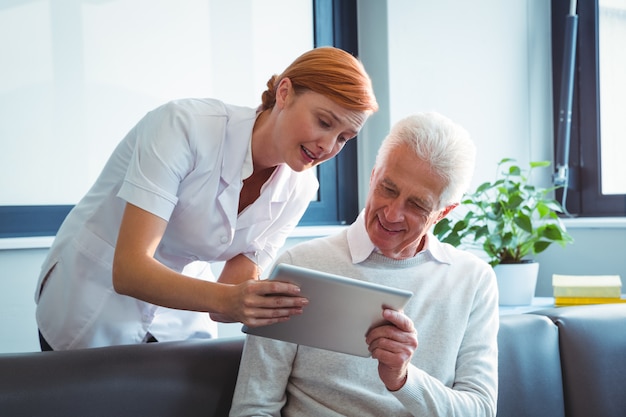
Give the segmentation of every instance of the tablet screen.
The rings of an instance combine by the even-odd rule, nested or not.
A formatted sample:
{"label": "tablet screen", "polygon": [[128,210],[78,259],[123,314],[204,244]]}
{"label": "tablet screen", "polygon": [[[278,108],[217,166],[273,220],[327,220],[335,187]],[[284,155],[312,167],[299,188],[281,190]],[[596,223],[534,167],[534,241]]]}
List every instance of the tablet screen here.
{"label": "tablet screen", "polygon": [[370,328],[383,324],[382,310],[387,307],[397,310],[402,310],[413,294],[409,291],[327,273],[283,263],[275,266],[269,278],[294,283],[300,287],[302,296],[309,298],[309,304],[303,309],[303,314],[291,317],[288,321],[254,328],[243,326],[242,331],[249,334],[365,357],[371,356],[364,338]]}

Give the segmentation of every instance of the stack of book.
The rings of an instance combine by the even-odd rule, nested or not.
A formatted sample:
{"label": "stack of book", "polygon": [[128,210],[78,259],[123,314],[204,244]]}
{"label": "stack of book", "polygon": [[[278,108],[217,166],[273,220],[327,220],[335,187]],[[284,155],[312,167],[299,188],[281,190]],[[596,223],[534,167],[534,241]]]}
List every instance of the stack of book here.
{"label": "stack of book", "polygon": [[563,306],[593,304],[618,303],[626,303],[626,298],[622,297],[621,291],[622,285],[620,275],[562,275],[554,274],[552,281],[556,306]]}

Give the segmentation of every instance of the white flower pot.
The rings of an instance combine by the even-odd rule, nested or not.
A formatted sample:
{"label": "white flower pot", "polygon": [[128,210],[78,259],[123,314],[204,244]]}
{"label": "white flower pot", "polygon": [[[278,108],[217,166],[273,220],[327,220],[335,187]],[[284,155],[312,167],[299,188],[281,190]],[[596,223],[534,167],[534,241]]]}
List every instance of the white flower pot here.
{"label": "white flower pot", "polygon": [[499,293],[499,306],[531,305],[534,296],[538,274],[539,266],[539,262],[527,262],[529,263],[509,264],[498,264],[493,268],[496,274]]}

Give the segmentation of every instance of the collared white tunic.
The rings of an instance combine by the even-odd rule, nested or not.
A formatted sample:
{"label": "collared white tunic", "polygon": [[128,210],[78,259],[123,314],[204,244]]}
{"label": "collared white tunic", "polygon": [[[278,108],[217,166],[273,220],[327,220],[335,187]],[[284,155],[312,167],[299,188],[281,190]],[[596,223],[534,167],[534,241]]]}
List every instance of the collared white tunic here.
{"label": "collared white tunic", "polygon": [[[61,227],[43,265],[35,295],[37,306],[37,322],[42,335],[55,350],[69,349],[141,342],[149,331],[160,340],[211,337],[211,324],[208,314],[165,309],[115,292],[112,285],[112,260],[125,203],[131,203],[168,221],[168,225],[155,254],[157,260],[179,272],[195,261],[214,262],[225,261],[242,252],[263,268],[269,265],[289,234],[297,224],[318,188],[318,183],[311,169],[297,174],[285,165],[279,165],[262,189],[258,199],[238,216],[239,195],[245,178],[252,174],[251,135],[256,116],[255,109],[234,106],[210,99],[184,99],[168,103],[148,113],[127,135],[117,147],[94,185],[70,213]],[[202,278],[213,279],[210,273]]]}

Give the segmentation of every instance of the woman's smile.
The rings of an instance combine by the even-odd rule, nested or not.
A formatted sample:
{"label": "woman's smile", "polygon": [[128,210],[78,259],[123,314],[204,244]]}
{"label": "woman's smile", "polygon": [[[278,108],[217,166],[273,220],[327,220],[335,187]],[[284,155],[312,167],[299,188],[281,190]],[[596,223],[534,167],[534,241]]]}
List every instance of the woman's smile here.
{"label": "woman's smile", "polygon": [[315,160],[319,158],[305,147],[306,146],[301,145],[301,149],[306,159],[308,159],[308,162],[311,163],[315,161]]}

